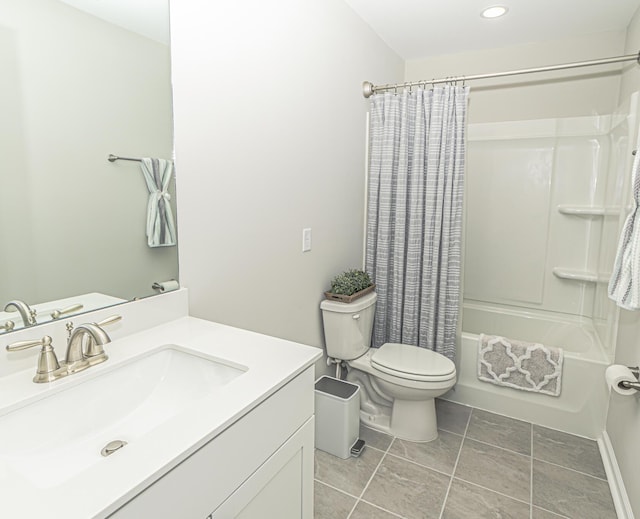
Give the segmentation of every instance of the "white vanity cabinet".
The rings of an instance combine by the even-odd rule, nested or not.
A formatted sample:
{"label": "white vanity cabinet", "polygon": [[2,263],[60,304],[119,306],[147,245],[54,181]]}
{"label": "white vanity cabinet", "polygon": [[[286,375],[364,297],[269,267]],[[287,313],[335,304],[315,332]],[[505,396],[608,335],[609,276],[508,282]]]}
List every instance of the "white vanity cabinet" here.
{"label": "white vanity cabinet", "polygon": [[252,409],[239,412],[238,419],[175,467],[158,479],[109,517],[113,519],[139,519],[145,517],[157,519],[213,519],[244,518],[313,519],[314,385],[314,369],[311,365]]}

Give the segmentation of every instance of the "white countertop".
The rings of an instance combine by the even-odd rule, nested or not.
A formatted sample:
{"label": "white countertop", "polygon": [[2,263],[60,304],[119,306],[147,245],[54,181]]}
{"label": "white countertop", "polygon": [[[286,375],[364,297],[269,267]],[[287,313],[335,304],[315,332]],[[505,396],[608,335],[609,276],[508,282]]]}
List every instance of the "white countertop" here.
{"label": "white countertop", "polygon": [[[204,398],[147,434],[143,441],[132,443],[116,455],[101,459],[78,475],[56,486],[35,489],[33,485],[11,469],[10,465],[0,459],[0,516],[14,519],[39,517],[73,519],[101,518],[106,517],[241,417],[321,357],[321,349],[189,317],[185,317],[113,341],[105,347],[110,360],[87,370],[49,384],[32,383],[34,368],[0,378],[0,427],[3,415],[56,392],[62,391],[118,367],[122,363],[170,344],[245,366],[247,371],[223,387],[213,396]],[[33,427],[42,428],[42,434],[47,435],[47,423],[34,423]],[[73,438],[68,438],[69,445],[73,445]]]}

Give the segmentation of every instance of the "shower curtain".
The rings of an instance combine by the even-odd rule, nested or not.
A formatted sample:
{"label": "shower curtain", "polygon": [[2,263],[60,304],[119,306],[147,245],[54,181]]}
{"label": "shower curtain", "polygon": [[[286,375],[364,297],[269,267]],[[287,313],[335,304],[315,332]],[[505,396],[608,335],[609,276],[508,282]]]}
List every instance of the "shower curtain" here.
{"label": "shower curtain", "polygon": [[389,92],[373,95],[371,104],[367,231],[365,267],[377,285],[378,300],[376,309],[372,345],[377,348],[386,342],[396,342],[428,348],[443,354],[453,360],[455,356],[457,323],[459,314],[465,137],[468,87],[447,85],[428,89],[409,90],[396,94]]}

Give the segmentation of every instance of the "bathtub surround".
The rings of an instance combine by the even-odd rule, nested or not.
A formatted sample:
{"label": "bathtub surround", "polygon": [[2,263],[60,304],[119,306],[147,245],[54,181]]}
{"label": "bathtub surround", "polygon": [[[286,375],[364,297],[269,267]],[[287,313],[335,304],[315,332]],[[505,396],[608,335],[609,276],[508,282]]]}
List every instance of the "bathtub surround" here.
{"label": "bathtub surround", "polygon": [[376,348],[387,342],[409,344],[431,349],[452,359],[456,357],[456,336],[460,298],[460,274],[465,155],[465,141],[468,88],[447,85],[428,89],[405,90],[397,94],[390,92],[373,95],[371,102],[370,145],[366,256],[365,267],[377,285],[378,298],[372,345]]}
{"label": "bathtub surround", "polygon": [[[627,166],[632,162],[630,138],[635,130],[636,108],[635,96],[608,115],[469,124],[469,149],[468,153],[465,280],[464,299],[512,307],[528,308],[592,318],[605,349],[611,346],[615,315],[614,306],[606,296],[606,281],[613,265],[613,257],[628,180]],[[540,337],[512,337],[517,339],[544,342]]]}
{"label": "bathtub surround", "polygon": [[[603,375],[614,354],[617,330],[617,308],[606,295],[606,280],[611,269],[628,179],[628,166],[632,160],[630,143],[634,142],[637,116],[637,95],[633,95],[609,115],[470,124],[466,204],[465,279],[458,387],[447,398],[591,438],[598,438],[604,428],[608,395]],[[477,380],[477,340],[480,333],[495,335],[562,348],[565,353],[562,392],[557,399],[484,384]],[[603,382],[585,388],[584,379]],[[490,210],[499,206],[504,212]]]}
{"label": "bathtub surround", "polygon": [[513,340],[498,336],[488,336],[481,334],[478,341],[478,378],[483,381],[498,385],[557,397],[561,391],[562,379],[563,353],[562,349],[549,347],[540,344]]}

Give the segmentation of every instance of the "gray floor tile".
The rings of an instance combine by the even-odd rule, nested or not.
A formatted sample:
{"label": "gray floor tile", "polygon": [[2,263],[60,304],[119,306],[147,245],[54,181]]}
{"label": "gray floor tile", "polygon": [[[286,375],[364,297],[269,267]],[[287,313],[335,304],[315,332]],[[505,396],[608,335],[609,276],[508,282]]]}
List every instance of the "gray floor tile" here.
{"label": "gray floor tile", "polygon": [[438,439],[428,442],[412,442],[396,438],[390,448],[389,453],[411,460],[428,467],[452,475],[455,464],[462,442],[463,437],[446,431],[439,431]]}
{"label": "gray floor tile", "polygon": [[351,495],[357,497],[361,494],[376,468],[382,457],[383,453],[374,449],[365,449],[361,456],[357,458],[350,458],[343,460],[318,449],[315,450],[315,460],[314,473],[316,479]]}
{"label": "gray floor tile", "polygon": [[530,519],[530,505],[459,480],[454,478],[446,503],[442,519],[493,519],[497,518],[504,519]]}
{"label": "gray floor tile", "polygon": [[474,409],[472,413],[467,432],[467,437],[521,453],[531,455],[531,424],[526,422],[499,415],[485,411]]}
{"label": "gray floor tile", "polygon": [[526,502],[530,502],[530,488],[531,458],[527,456],[465,438],[455,473],[456,477]]}
{"label": "gray floor tile", "polygon": [[458,434],[464,435],[467,425],[472,409],[471,407],[466,406],[452,402],[439,399],[435,399],[438,428],[444,430]]}
{"label": "gray floor tile", "polygon": [[532,512],[532,519],[567,519],[567,517],[562,515],[558,515],[548,511],[541,509],[537,507],[533,507]]}
{"label": "gray floor tile", "polygon": [[533,425],[533,454],[534,458],[566,467],[601,478],[606,480],[606,475],[597,444],[595,441],[550,429],[537,425]]}
{"label": "gray floor tile", "polygon": [[314,480],[314,519],[346,519],[356,503],[356,499],[327,486],[320,482]]}
{"label": "gray floor tile", "polygon": [[400,516],[395,515],[387,511],[383,510],[361,500],[356,507],[350,519],[395,519]]}
{"label": "gray floor tile", "polygon": [[393,437],[389,435],[379,431],[360,425],[360,439],[364,440],[367,446],[369,446],[385,451],[387,450],[393,439]]}
{"label": "gray floor tile", "polygon": [[[315,476],[315,519],[346,519],[351,512],[349,519],[438,518],[449,486],[450,474],[455,465],[455,473],[441,519],[478,519],[491,518],[512,519],[556,519],[616,519],[615,511],[596,442],[516,420],[442,400],[435,400],[440,429],[439,438],[433,442],[409,442],[369,428],[361,426],[360,436],[368,445],[360,458],[340,459],[316,449]],[[533,440],[533,459],[529,454]],[[362,500],[356,501],[366,488]],[[533,488],[533,504],[529,503]],[[530,480],[533,462],[533,482]]]}
{"label": "gray floor tile", "polygon": [[449,477],[413,463],[393,456],[386,456],[364,494],[363,499],[408,519],[438,519],[449,483]]}
{"label": "gray floor tile", "polygon": [[576,519],[616,519],[616,514],[608,485],[606,481],[534,459],[533,466],[533,504],[550,511]]}

